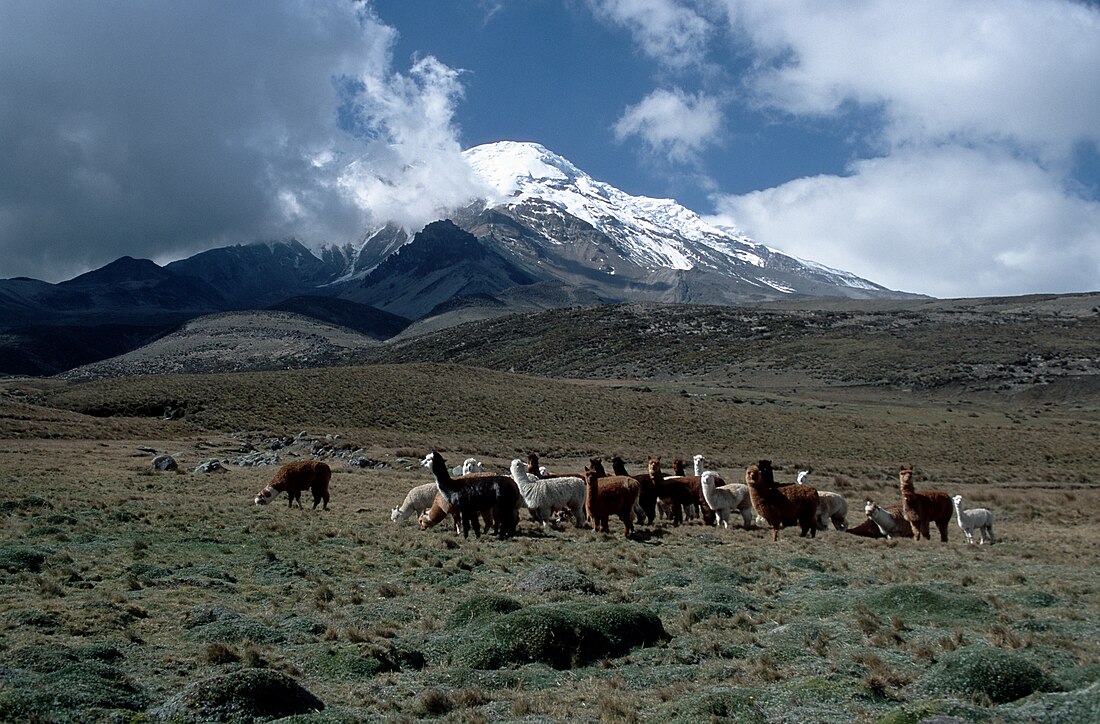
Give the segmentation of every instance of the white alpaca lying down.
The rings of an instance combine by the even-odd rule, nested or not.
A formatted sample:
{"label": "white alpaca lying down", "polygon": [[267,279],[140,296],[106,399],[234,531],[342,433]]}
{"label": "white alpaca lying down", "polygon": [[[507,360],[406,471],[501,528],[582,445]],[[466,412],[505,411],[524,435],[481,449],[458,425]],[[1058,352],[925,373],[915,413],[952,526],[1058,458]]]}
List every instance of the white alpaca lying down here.
{"label": "white alpaca lying down", "polygon": [[993,532],[993,514],[987,509],[981,508],[966,510],[962,509],[963,495],[955,495],[952,499],[954,506],[958,525],[963,531],[969,544],[974,544],[974,530],[978,529],[980,538],[978,545],[984,544],[987,536],[991,545],[995,543]]}

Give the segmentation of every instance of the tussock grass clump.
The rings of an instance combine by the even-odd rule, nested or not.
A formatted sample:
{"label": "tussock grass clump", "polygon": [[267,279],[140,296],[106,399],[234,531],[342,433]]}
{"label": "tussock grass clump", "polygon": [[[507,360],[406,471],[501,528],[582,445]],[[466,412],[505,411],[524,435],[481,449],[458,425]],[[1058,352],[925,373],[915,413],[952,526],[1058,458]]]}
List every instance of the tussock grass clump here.
{"label": "tussock grass clump", "polygon": [[472,596],[457,606],[447,619],[447,628],[460,628],[476,622],[484,622],[488,619],[515,611],[522,608],[522,604],[510,597],[500,594],[489,593]]}
{"label": "tussock grass clump", "polygon": [[598,593],[598,587],[590,578],[574,570],[560,566],[548,565],[533,570],[516,584],[515,590],[519,592],[538,594],[558,592],[577,592],[589,594]]}
{"label": "tussock grass clump", "polygon": [[20,544],[9,545],[0,546],[0,569],[13,573],[26,571],[31,572],[39,572],[50,554],[47,550]]}
{"label": "tussock grass clump", "polygon": [[756,701],[756,694],[752,689],[719,689],[697,693],[667,702],[659,708],[657,719],[668,722],[693,723],[703,721],[735,721],[749,724],[766,721],[766,717]]}
{"label": "tussock grass clump", "polygon": [[580,604],[531,606],[508,613],[485,625],[468,627],[467,634],[452,651],[451,661],[455,665],[478,669],[497,669],[512,665],[541,662],[558,670],[583,666],[607,657],[622,656],[636,646],[652,645],[670,638],[657,616],[647,609],[635,605],[617,604],[601,606],[588,606]]}
{"label": "tussock grass clump", "polygon": [[960,620],[977,621],[992,618],[993,612],[989,605],[976,595],[957,590],[950,586],[942,585],[935,587],[923,584],[896,584],[857,593],[850,591],[845,592],[840,599],[831,596],[820,604],[824,611],[850,608],[855,601],[858,606],[857,610],[872,611],[879,616],[897,618],[907,621],[924,624],[952,625]]}
{"label": "tussock grass clump", "polygon": [[138,711],[146,709],[151,704],[144,688],[115,666],[94,660],[84,660],[69,663],[40,676],[14,677],[9,686],[0,689],[0,709],[5,719],[14,721],[59,720],[64,712],[72,712],[76,718],[91,720],[109,718],[93,714],[93,710],[117,710]]}
{"label": "tussock grass clump", "polygon": [[286,638],[284,634],[259,622],[243,618],[222,620],[196,626],[186,633],[184,638],[189,641],[205,643],[221,642],[236,643],[250,640],[259,643],[282,643]]}
{"label": "tussock grass clump", "polygon": [[983,646],[973,646],[959,649],[949,654],[920,680],[921,687],[932,693],[955,693],[974,699],[985,697],[994,704],[1014,701],[1037,691],[1053,691],[1059,688],[1055,682],[1037,666],[1021,656],[1004,650]]}
{"label": "tussock grass clump", "polygon": [[243,721],[284,717],[303,714],[324,709],[325,705],[321,700],[286,674],[268,669],[245,669],[195,682],[151,712],[161,719],[177,722]]}

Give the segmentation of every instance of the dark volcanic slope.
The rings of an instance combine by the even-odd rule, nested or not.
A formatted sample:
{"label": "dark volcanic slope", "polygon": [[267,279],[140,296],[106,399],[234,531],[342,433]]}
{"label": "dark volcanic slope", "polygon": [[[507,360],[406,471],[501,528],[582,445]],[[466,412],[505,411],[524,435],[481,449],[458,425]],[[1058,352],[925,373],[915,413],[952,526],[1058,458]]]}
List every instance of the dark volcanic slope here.
{"label": "dark volcanic slope", "polygon": [[631,304],[512,315],[451,328],[417,338],[393,342],[368,352],[363,361],[382,362],[433,361],[453,362],[545,376],[644,379],[697,379],[701,381],[762,384],[774,377],[774,384],[877,385],[914,389],[957,387],[972,390],[1009,390],[1069,380],[1095,390],[1100,369],[1100,294],[975,300],[941,300],[894,302],[838,302],[824,309],[801,308],[799,303],[741,307]]}

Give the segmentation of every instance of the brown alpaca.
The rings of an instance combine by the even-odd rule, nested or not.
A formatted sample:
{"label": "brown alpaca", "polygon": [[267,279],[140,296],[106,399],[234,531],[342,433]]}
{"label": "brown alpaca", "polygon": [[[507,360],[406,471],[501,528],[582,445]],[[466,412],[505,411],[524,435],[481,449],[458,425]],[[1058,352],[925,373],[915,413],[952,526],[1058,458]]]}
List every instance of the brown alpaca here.
{"label": "brown alpaca", "polygon": [[648,458],[648,471],[657,496],[662,502],[671,506],[673,524],[677,526],[681,524],[683,519],[683,511],[698,501],[688,482],[678,478],[665,478],[660,466],[660,456]]}
{"label": "brown alpaca", "polygon": [[808,485],[795,485],[779,486],[775,485],[770,461],[762,460],[756,465],[750,466],[746,471],[745,477],[753,507],[768,523],[772,530],[773,541],[777,541],[780,528],[786,526],[800,525],[802,536],[816,537],[819,496],[817,490]]}
{"label": "brown alpaca", "polygon": [[947,532],[954,513],[954,506],[950,496],[940,491],[930,491],[916,492],[912,481],[913,471],[912,465],[903,465],[899,472],[899,481],[902,498],[902,514],[910,524],[914,540],[920,540],[922,535],[925,539],[930,540],[929,525],[933,521],[939,530],[941,542],[947,542]]}
{"label": "brown alpaca", "polygon": [[326,463],[314,460],[304,460],[285,464],[278,470],[267,485],[255,496],[254,504],[265,505],[273,500],[280,493],[285,492],[288,497],[288,507],[292,507],[295,502],[301,510],[301,491],[308,489],[313,493],[313,510],[323,501],[323,510],[326,510],[330,499],[329,485],[331,476],[331,469]]}
{"label": "brown alpaca", "polygon": [[623,523],[626,536],[630,536],[633,531],[633,509],[637,502],[640,491],[640,483],[630,476],[609,476],[601,477],[596,470],[585,467],[586,493],[586,511],[594,526],[596,532],[609,533],[609,517],[616,514]]}
{"label": "brown alpaca", "polygon": [[532,475],[538,478],[544,478],[561,477],[548,471],[544,475],[540,466],[538,454],[534,452],[528,452],[528,461],[527,472]]}
{"label": "brown alpaca", "polygon": [[[666,481],[671,480],[681,480],[686,483],[695,499],[694,504],[688,508],[688,518],[698,517],[693,513],[700,512],[706,525],[714,525],[715,519],[714,512],[707,503],[703,494],[700,474],[692,475],[687,475],[685,471],[685,461],[681,458],[675,458],[673,462],[673,476],[666,477]],[[725,483],[716,483],[720,485]]]}

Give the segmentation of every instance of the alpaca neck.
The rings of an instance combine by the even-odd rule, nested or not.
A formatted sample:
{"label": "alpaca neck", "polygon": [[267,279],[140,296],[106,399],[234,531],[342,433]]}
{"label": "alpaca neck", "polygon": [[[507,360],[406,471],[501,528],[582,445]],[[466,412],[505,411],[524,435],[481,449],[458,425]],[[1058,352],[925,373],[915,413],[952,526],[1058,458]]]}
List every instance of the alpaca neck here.
{"label": "alpaca neck", "polygon": [[694,476],[701,477],[703,473],[703,469],[705,461],[703,457],[696,457],[694,460]]}
{"label": "alpaca neck", "polygon": [[449,472],[440,456],[437,454],[432,457],[431,468],[438,489],[449,501],[458,489],[454,484]]}
{"label": "alpaca neck", "polygon": [[957,501],[953,501],[955,511],[958,522],[961,527],[964,525],[963,516],[962,501],[961,500]]}

